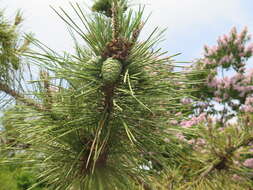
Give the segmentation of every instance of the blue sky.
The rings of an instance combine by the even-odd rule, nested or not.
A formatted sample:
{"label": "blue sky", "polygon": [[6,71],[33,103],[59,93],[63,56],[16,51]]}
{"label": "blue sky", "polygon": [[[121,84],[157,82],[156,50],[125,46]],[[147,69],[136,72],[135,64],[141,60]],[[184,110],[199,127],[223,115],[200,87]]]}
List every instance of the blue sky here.
{"label": "blue sky", "polygon": [[[253,16],[252,12],[253,8],[253,0],[166,0],[132,0],[133,7],[139,3],[146,4],[146,14],[153,12],[148,24],[143,33],[149,33],[156,26],[163,28],[167,28],[165,39],[166,39],[161,45],[163,49],[169,52],[169,54],[182,53],[182,55],[177,58],[180,61],[190,61],[201,56],[203,44],[214,45],[218,36],[228,32],[234,26],[238,27],[238,29],[242,29],[245,25],[249,27],[249,31],[253,34]],[[6,8],[6,12],[9,17],[13,17],[16,9],[22,9],[26,20],[23,25],[23,30],[27,32],[32,31],[37,38],[51,47],[59,51],[68,50],[72,49],[72,43],[67,31],[66,26],[62,21],[52,10],[49,6],[50,5],[57,7],[61,6],[67,10],[71,7],[68,5],[68,1],[89,4],[91,0],[1,0],[1,8]]]}

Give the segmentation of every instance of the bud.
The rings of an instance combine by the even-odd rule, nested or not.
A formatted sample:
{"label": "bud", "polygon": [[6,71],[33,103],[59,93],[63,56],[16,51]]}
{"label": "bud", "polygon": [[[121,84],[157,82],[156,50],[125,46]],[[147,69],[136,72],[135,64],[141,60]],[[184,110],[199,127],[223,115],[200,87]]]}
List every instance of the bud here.
{"label": "bud", "polygon": [[21,12],[18,12],[16,15],[14,25],[16,26],[20,24],[23,20],[23,18]]}
{"label": "bud", "polygon": [[249,168],[253,168],[253,158],[251,158],[246,160],[245,160],[243,164],[244,166]]}

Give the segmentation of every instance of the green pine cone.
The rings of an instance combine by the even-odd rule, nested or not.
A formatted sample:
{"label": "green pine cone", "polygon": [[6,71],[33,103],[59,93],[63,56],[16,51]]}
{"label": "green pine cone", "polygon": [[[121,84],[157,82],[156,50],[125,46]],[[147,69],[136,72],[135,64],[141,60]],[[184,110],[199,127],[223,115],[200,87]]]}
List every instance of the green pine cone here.
{"label": "green pine cone", "polygon": [[120,62],[121,61],[115,60],[117,59],[108,58],[107,60],[103,62],[102,71],[102,77],[105,83],[107,84],[111,84],[115,82],[116,82],[120,75],[121,74],[122,66]]}

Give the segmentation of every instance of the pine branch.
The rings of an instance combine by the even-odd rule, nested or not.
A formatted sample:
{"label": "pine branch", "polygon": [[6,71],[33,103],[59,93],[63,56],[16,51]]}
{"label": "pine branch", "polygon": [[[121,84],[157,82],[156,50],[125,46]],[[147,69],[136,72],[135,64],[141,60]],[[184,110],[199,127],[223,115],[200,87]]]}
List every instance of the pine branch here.
{"label": "pine branch", "polygon": [[45,99],[44,106],[48,109],[46,110],[51,110],[53,102],[52,97],[52,93],[50,89],[50,86],[49,73],[45,71],[41,71],[40,73],[40,77],[43,83],[45,91]]}
{"label": "pine branch", "polygon": [[24,53],[28,48],[31,42],[32,41],[26,38],[24,41],[23,45],[19,47],[18,52],[20,54]]}
{"label": "pine branch", "polygon": [[129,173],[129,176],[134,180],[145,190],[152,190],[152,189],[144,180],[137,176],[133,176],[133,175]]}
{"label": "pine branch", "polygon": [[226,150],[226,155],[230,155],[234,153],[234,152],[242,147],[247,146],[251,145],[249,144],[253,142],[253,137],[250,137],[246,139],[241,142],[236,146],[230,148]]}
{"label": "pine branch", "polygon": [[144,23],[140,23],[137,28],[133,31],[132,38],[132,42],[135,43],[136,43],[142,29],[143,29],[144,25]]}
{"label": "pine branch", "polygon": [[227,163],[228,159],[235,151],[244,146],[248,146],[252,141],[253,143],[253,137],[249,137],[251,138],[248,138],[244,140],[236,146],[230,148],[226,150],[226,154],[223,156],[222,156],[211,165],[208,169],[209,170],[207,170],[201,174],[201,177],[204,177],[211,173],[213,170],[218,169],[223,169],[226,165],[226,161]]}
{"label": "pine branch", "polygon": [[22,16],[22,14],[19,10],[18,13],[17,13],[15,18],[14,25],[15,26],[20,25],[18,24],[22,23],[23,19],[24,20]]}
{"label": "pine branch", "polygon": [[113,2],[112,7],[112,34],[113,40],[116,40],[118,38],[119,32],[118,22],[117,13],[117,6],[116,2]]}
{"label": "pine branch", "polygon": [[12,89],[7,85],[0,82],[0,91],[2,91],[11,96],[17,100],[22,102],[26,105],[32,107],[38,111],[46,111],[46,109],[41,105],[35,102],[34,100],[24,97],[25,96],[21,94]]}

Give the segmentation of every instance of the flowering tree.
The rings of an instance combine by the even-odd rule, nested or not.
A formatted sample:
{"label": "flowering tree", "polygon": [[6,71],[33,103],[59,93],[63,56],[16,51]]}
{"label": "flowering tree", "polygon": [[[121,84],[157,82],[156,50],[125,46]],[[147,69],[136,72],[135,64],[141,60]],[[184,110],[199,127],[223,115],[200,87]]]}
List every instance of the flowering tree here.
{"label": "flowering tree", "polygon": [[[251,178],[251,172],[253,167],[252,150],[253,131],[252,130],[252,107],[253,73],[251,69],[246,70],[246,61],[253,55],[253,44],[247,45],[250,39],[246,27],[239,35],[234,27],[228,35],[218,38],[218,45],[212,47],[204,46],[205,53],[203,58],[194,63],[189,73],[196,69],[202,71],[197,75],[193,76],[189,75],[190,79],[198,79],[203,81],[198,84],[190,85],[189,88],[193,89],[191,96],[181,100],[181,103],[186,105],[191,112],[183,121],[175,123],[183,128],[188,129],[188,132],[184,131],[177,134],[178,139],[192,147],[192,154],[198,157],[201,162],[195,165],[193,163],[192,168],[199,167],[202,172],[198,173],[199,175],[194,178],[195,182],[190,180],[180,187],[196,189],[205,189],[209,188],[209,182],[217,189],[224,189],[226,185],[230,189],[246,189],[251,188],[252,183]],[[226,72],[233,70],[235,74],[231,76],[226,75]],[[227,122],[232,118],[235,120],[231,123]],[[238,179],[240,186],[236,185]],[[201,163],[205,165],[201,167]]]}
{"label": "flowering tree", "polygon": [[[233,118],[242,112],[249,112],[253,111],[251,105],[252,101],[253,83],[253,73],[252,69],[246,69],[246,61],[253,55],[253,43],[247,45],[250,39],[250,37],[246,27],[241,33],[237,33],[236,28],[233,28],[229,35],[224,35],[218,39],[216,46],[211,47],[205,46],[204,49],[205,53],[203,58],[199,60],[193,65],[194,69],[202,70],[204,72],[197,77],[205,82],[191,88],[198,89],[197,93],[192,93],[193,96],[198,98],[198,102],[188,99],[183,100],[182,103],[187,104],[191,104],[196,109],[198,117],[193,117],[193,119],[188,121],[183,121],[181,124],[185,126],[190,126],[196,124],[204,119],[204,115],[212,115],[219,119],[221,125],[225,124],[229,119]],[[229,75],[225,73],[233,71],[235,74]]]}

